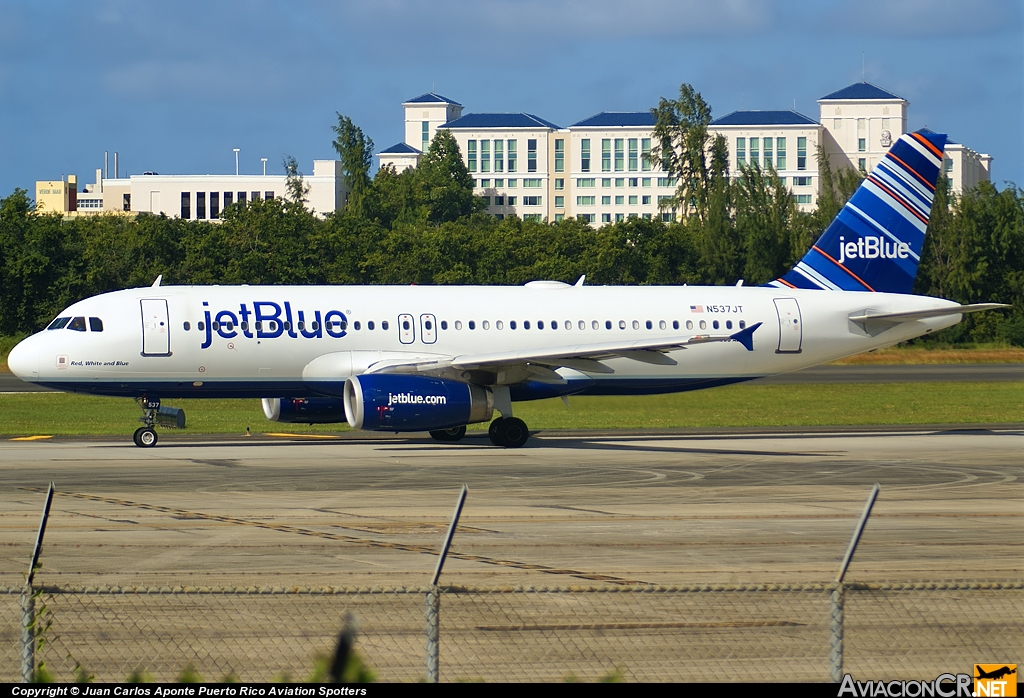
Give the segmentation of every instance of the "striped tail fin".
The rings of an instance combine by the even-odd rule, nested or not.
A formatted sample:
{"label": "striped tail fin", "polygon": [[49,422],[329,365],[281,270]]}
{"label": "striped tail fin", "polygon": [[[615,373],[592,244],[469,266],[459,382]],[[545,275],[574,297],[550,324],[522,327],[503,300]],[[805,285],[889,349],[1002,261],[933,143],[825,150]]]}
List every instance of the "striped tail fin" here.
{"label": "striped tail fin", "polygon": [[767,284],[778,287],[900,293],[910,293],[915,280],[942,160],[946,136],[927,131],[902,135],[864,181],[816,243],[797,265],[781,278]]}

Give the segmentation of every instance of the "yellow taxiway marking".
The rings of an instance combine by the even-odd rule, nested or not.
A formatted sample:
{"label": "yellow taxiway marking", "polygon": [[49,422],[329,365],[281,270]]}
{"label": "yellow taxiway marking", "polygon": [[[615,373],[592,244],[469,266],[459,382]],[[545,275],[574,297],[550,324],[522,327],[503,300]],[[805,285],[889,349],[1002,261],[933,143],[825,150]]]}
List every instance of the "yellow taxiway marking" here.
{"label": "yellow taxiway marking", "polygon": [[52,438],[52,435],[31,435],[33,436],[18,437],[12,438],[8,440],[15,441],[32,441],[43,440]]}
{"label": "yellow taxiway marking", "polygon": [[308,434],[280,433],[266,433],[265,436],[276,437],[290,437],[301,438],[324,439],[336,439],[340,437],[332,435]]}

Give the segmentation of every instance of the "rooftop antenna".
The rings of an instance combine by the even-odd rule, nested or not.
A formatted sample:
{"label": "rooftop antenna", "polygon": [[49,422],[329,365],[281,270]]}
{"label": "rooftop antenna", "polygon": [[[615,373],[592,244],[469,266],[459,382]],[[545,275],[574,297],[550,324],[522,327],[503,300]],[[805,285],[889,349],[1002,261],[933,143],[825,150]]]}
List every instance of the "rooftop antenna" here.
{"label": "rooftop antenna", "polygon": [[240,175],[239,174],[239,168],[238,155],[241,149],[237,148],[233,148],[233,150],[235,158],[236,172],[236,176]]}
{"label": "rooftop antenna", "polygon": [[266,165],[268,158],[264,157],[265,158],[261,158],[261,160],[263,167],[263,175],[266,176]]}

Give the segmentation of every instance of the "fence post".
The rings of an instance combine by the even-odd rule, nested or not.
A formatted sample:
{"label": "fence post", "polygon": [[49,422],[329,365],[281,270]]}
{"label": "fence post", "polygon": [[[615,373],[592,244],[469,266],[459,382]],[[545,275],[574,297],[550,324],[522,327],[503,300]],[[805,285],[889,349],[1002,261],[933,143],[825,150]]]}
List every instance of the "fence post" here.
{"label": "fence post", "polygon": [[31,584],[26,584],[21,595],[21,677],[22,683],[30,683],[34,680],[35,668],[35,651],[34,604],[33,590]]}
{"label": "fence post", "polygon": [[427,682],[436,684],[439,680],[439,626],[440,592],[438,583],[461,513],[468,491],[468,486],[464,484],[461,490],[448,531],[442,545],[437,564],[426,595],[426,611],[427,629],[426,656]]}
{"label": "fence post", "polygon": [[845,588],[843,584],[835,584],[831,592],[830,617],[830,675],[833,682],[838,683],[842,682],[843,656],[843,630],[844,592]]}
{"label": "fence post", "polygon": [[430,586],[426,596],[426,630],[427,634],[426,649],[426,679],[428,683],[437,683],[439,679],[439,617],[440,595],[439,587],[435,584]]}
{"label": "fence post", "polygon": [[830,607],[830,672],[832,681],[838,683],[842,681],[843,675],[843,635],[844,615],[845,587],[843,579],[856,550],[858,544],[880,489],[879,483],[875,483],[870,493],[859,521],[854,531],[832,588]]}
{"label": "fence post", "polygon": [[37,567],[54,492],[54,483],[50,482],[48,491],[33,551],[26,582],[21,595],[21,670],[22,682],[28,683],[33,681],[35,673],[36,634],[33,584],[35,571]]}

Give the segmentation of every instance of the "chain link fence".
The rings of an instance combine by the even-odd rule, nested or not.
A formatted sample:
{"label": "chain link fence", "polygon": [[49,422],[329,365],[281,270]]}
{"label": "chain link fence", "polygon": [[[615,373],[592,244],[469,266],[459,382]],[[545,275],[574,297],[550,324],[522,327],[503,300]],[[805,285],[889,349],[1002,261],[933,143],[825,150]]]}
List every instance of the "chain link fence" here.
{"label": "chain link fence", "polygon": [[[436,672],[440,680],[532,681],[595,680],[609,675],[639,681],[830,681],[838,669],[865,677],[921,679],[949,671],[969,672],[975,662],[1016,662],[1024,645],[1024,582],[979,583],[799,585],[707,585],[674,587],[364,588],[101,588],[37,587],[34,602],[36,663],[42,662],[58,680],[72,679],[77,664],[101,681],[121,681],[136,671],[159,681],[172,681],[189,665],[207,681],[233,676],[245,681],[263,681],[279,677],[301,680],[309,675],[316,655],[331,652],[346,612],[356,620],[358,650],[380,681],[419,681]],[[17,681],[23,644],[21,588],[0,588],[0,681]]]}

